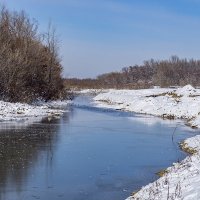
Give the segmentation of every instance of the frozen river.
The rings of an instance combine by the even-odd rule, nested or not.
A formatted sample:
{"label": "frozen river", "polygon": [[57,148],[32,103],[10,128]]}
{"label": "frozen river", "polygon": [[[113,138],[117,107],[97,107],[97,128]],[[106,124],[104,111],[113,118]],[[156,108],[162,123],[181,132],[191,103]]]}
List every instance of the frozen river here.
{"label": "frozen river", "polygon": [[123,200],[136,190],[159,177],[155,173],[163,169],[184,158],[187,155],[179,149],[178,143],[184,139],[196,135],[195,131],[185,127],[183,122],[177,121],[163,120],[159,118],[125,112],[108,110],[93,107],[90,103],[90,97],[86,96],[81,96],[76,98],[73,105],[69,106],[68,111],[59,119],[44,119],[40,122],[27,125],[19,125],[11,123],[6,123],[0,124],[0,200],[33,200],[35,199],[46,200]]}

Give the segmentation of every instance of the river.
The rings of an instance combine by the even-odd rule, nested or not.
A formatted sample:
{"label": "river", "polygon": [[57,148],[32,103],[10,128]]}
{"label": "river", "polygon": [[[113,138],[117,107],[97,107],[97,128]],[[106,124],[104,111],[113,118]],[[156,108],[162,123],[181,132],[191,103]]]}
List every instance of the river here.
{"label": "river", "polygon": [[44,118],[42,121],[29,124],[20,124],[8,122],[0,123],[0,200],[33,200],[35,199],[46,200],[122,200],[127,197],[134,191],[158,178],[156,172],[169,166],[174,162],[181,160],[187,155],[179,149],[178,143],[184,139],[195,135],[196,131],[186,127],[182,121],[176,121],[164,120],[155,117],[135,114],[133,113],[96,108],[91,103],[91,97],[85,96],[80,96],[75,99],[74,104],[68,107],[66,112],[61,118],[55,119]]}

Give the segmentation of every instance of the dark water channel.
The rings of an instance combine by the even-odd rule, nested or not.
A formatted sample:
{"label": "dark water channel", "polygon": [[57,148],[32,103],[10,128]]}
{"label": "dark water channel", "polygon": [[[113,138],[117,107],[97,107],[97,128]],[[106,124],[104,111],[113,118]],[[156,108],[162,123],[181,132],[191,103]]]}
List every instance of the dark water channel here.
{"label": "dark water channel", "polygon": [[[75,101],[75,105],[69,107],[69,112],[66,112],[62,118],[58,119],[44,119],[40,122],[29,124],[20,124],[6,123],[0,124],[0,200],[36,200],[34,199],[46,200],[123,200],[133,191],[157,178],[155,173],[161,169],[165,168],[175,162],[184,158],[186,154],[178,149],[178,142],[186,138],[193,136],[196,132],[185,127],[181,121],[175,121],[163,120],[158,118],[115,111],[100,109],[96,109],[90,106],[87,97],[78,97]],[[172,142],[172,133],[177,125],[177,128]]]}

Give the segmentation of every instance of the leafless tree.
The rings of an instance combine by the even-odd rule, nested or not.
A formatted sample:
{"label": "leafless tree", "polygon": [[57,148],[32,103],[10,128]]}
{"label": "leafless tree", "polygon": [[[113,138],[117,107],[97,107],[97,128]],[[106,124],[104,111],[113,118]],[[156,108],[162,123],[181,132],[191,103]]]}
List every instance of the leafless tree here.
{"label": "leafless tree", "polygon": [[0,10],[0,94],[2,99],[12,101],[32,101],[38,98],[42,98],[46,100],[59,98],[64,92],[64,86],[62,76],[61,77],[62,69],[58,54],[58,45],[55,34],[55,30],[50,27],[46,34],[40,34],[38,30],[38,24],[36,20],[31,20],[24,11],[18,12],[11,12],[2,6]]}

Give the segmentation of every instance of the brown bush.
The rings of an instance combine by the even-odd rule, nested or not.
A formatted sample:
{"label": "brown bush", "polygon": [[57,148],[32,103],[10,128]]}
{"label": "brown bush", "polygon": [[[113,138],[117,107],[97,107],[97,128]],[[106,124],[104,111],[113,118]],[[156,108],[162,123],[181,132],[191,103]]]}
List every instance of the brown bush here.
{"label": "brown bush", "polygon": [[60,98],[63,93],[64,87],[63,80],[61,76],[62,68],[58,55],[57,40],[56,42],[55,30],[50,27],[46,34],[40,34],[38,31],[38,25],[36,21],[29,18],[24,11],[18,12],[11,12],[4,7],[1,7],[0,14],[0,98],[4,100],[16,102],[19,101],[30,102],[38,98],[41,98],[45,100],[55,99]]}

